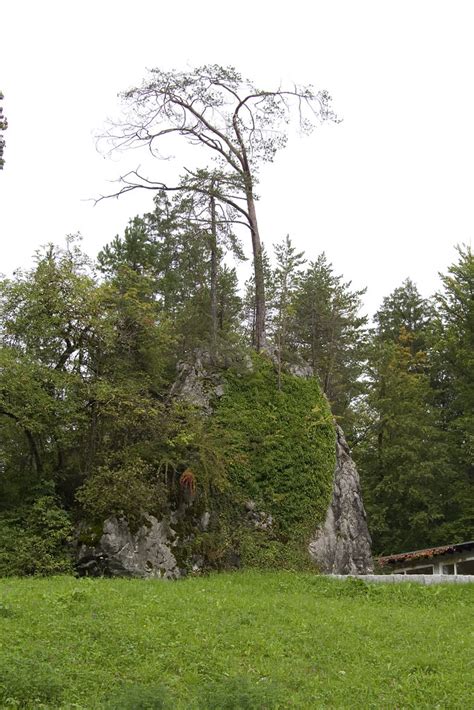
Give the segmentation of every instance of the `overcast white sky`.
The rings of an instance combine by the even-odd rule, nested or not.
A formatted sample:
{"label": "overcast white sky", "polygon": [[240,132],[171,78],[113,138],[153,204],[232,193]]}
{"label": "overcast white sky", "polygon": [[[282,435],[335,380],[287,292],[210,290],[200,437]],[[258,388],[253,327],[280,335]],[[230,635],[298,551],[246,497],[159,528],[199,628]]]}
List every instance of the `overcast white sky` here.
{"label": "overcast white sky", "polygon": [[[313,258],[324,249],[337,270],[357,287],[368,286],[367,307],[372,313],[387,294],[409,275],[427,296],[438,287],[437,273],[456,259],[454,244],[471,242],[473,231],[474,119],[474,6],[471,0],[332,0],[307,2],[243,1],[232,3],[182,0],[177,4],[155,0],[47,1],[1,0],[0,88],[5,95],[3,106],[9,122],[4,171],[0,173],[0,272],[10,274],[15,267],[28,265],[35,249],[49,241],[61,243],[65,234],[81,231],[86,249],[92,256],[126,226],[128,219],[151,209],[151,193],[135,193],[94,206],[86,199],[112,190],[108,182],[139,161],[137,155],[111,160],[97,153],[93,136],[119,108],[117,92],[141,82],[147,67],[182,68],[205,63],[231,64],[262,86],[273,87],[286,78],[328,89],[344,123],[320,127],[312,136],[294,140],[261,174],[259,216],[262,236],[267,246],[289,233],[296,246]],[[158,178],[172,167],[155,162],[152,177]],[[178,176],[182,164],[176,155],[175,171]]]}

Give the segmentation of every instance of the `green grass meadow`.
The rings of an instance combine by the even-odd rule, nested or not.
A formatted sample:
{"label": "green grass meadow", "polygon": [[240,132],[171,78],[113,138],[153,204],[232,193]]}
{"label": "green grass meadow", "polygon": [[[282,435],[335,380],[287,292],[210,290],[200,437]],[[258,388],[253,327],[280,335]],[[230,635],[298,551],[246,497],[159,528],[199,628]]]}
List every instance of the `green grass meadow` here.
{"label": "green grass meadow", "polygon": [[246,571],[191,578],[176,582],[119,579],[31,578],[0,579],[0,708],[150,709],[323,708],[474,708],[474,585],[368,585],[357,580],[339,581],[302,573]]}

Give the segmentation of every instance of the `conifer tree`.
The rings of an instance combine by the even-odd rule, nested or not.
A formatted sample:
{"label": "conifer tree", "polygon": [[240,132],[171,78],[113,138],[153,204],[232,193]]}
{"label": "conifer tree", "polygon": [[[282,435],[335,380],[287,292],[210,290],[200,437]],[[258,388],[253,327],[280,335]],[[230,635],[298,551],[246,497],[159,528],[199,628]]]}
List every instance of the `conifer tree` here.
{"label": "conifer tree", "polygon": [[443,289],[436,297],[436,324],[432,374],[433,384],[440,426],[445,434],[453,473],[445,492],[447,509],[446,514],[445,539],[451,542],[474,539],[474,257],[470,247],[458,247],[458,261],[450,266],[447,273],[441,276]]}
{"label": "conifer tree", "polygon": [[376,552],[387,553],[426,547],[442,542],[440,529],[445,520],[445,502],[443,490],[451,471],[443,435],[438,426],[438,416],[432,400],[429,345],[432,315],[431,305],[421,297],[415,285],[408,279],[386,299],[375,317],[376,327],[372,334],[368,355],[365,437],[356,449],[364,491],[364,498]]}
{"label": "conifer tree", "polygon": [[[155,196],[155,210],[131,221],[123,237],[117,237],[101,251],[98,257],[102,271],[112,277],[128,267],[140,275],[140,283],[149,289],[151,298],[157,303],[159,320],[168,320],[174,329],[177,345],[174,356],[179,359],[198,346],[204,346],[214,352],[224,333],[223,322],[230,315],[228,308],[219,311],[219,304],[226,300],[228,305],[238,299],[235,279],[230,278],[231,271],[224,269],[223,255],[230,252],[237,260],[244,258],[239,243],[230,228],[230,223],[223,219],[218,206],[211,207],[208,196],[199,198],[192,193],[186,193],[184,188],[171,199],[164,191]],[[232,292],[220,293],[225,288],[232,288]]]}
{"label": "conifer tree", "polygon": [[340,418],[347,429],[351,430],[349,406],[361,392],[360,380],[363,366],[365,337],[366,317],[360,314],[361,306],[361,298],[365,290],[351,290],[351,282],[344,282],[341,276],[335,275],[332,265],[328,261],[326,256],[323,252],[315,261],[310,263],[305,271],[298,277],[293,300],[292,331],[290,335],[293,345],[313,369],[314,374],[318,376],[324,391],[330,401],[333,413]]}
{"label": "conifer tree", "polygon": [[275,245],[276,267],[273,273],[273,280],[274,288],[273,301],[269,301],[269,310],[273,317],[271,329],[276,348],[278,367],[278,383],[281,388],[282,363],[289,358],[287,339],[293,313],[293,303],[298,275],[300,268],[305,262],[303,252],[297,253],[291,242],[288,234],[283,241]]}

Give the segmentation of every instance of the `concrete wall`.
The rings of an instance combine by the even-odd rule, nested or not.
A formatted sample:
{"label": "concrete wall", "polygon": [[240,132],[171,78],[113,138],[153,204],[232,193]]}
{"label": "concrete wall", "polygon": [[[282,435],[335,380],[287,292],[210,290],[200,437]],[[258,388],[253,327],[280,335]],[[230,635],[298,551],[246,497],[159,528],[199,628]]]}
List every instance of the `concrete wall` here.
{"label": "concrete wall", "polygon": [[474,575],[447,575],[435,574],[431,575],[417,574],[406,575],[402,574],[385,574],[383,575],[371,574],[365,575],[325,575],[331,578],[342,579],[356,578],[369,583],[395,584],[396,583],[416,583],[428,585],[443,583],[453,584],[474,583]]}

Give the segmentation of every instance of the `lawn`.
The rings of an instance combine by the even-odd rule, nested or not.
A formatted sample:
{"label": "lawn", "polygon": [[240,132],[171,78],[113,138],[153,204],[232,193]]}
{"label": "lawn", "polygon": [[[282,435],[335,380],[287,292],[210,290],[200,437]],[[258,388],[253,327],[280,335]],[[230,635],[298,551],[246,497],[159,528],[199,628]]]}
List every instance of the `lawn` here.
{"label": "lawn", "polygon": [[245,571],[192,578],[176,582],[119,579],[31,578],[0,580],[0,708],[148,709],[315,708],[474,708],[474,585],[441,585],[430,587],[411,585],[367,585],[356,580],[338,581],[302,573]]}

